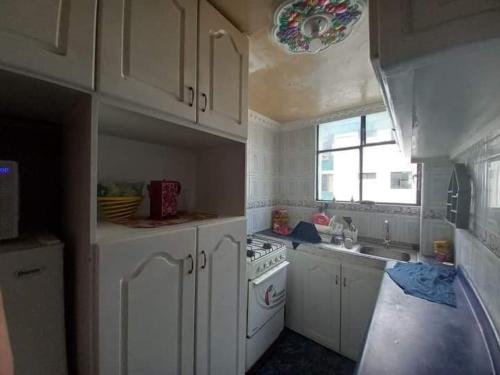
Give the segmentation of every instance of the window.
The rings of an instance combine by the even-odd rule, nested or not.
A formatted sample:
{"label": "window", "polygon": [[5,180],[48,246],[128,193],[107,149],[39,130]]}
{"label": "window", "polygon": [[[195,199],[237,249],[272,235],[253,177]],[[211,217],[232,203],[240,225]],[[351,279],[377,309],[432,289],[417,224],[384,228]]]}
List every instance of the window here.
{"label": "window", "polygon": [[336,121],[318,125],[317,132],[317,200],[361,201],[365,200],[383,203],[412,204],[419,204],[418,173],[418,166],[409,162],[400,151],[394,139],[390,118],[386,112]]}

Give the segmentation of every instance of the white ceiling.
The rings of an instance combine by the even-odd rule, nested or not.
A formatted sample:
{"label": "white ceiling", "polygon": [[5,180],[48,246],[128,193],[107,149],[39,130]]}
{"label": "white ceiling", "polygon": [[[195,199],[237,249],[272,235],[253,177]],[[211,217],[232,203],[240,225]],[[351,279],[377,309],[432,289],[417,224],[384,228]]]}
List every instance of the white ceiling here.
{"label": "white ceiling", "polygon": [[368,8],[366,8],[360,21],[356,24],[352,33],[346,40],[315,55],[293,55],[286,52],[271,39],[270,34],[273,12],[282,1],[264,0],[211,0],[213,4],[241,30],[250,36],[250,61],[249,94],[250,108],[279,122],[287,122],[317,117],[343,110],[381,101],[382,97],[369,58],[368,21]]}

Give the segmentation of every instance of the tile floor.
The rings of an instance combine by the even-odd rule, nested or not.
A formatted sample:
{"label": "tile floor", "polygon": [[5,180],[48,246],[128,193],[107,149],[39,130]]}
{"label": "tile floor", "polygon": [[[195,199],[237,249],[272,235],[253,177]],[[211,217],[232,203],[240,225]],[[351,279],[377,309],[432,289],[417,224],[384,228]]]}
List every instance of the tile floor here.
{"label": "tile floor", "polygon": [[350,375],[354,373],[356,363],[286,328],[285,329],[275,343],[253,367],[247,374],[252,375],[343,375]]}

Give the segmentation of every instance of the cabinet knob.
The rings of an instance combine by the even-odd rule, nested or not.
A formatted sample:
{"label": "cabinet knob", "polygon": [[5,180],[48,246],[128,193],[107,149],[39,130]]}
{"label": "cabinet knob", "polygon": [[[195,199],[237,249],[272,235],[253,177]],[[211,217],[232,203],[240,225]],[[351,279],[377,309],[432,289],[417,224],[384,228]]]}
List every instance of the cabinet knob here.
{"label": "cabinet knob", "polygon": [[201,94],[201,95],[203,99],[203,106],[201,107],[201,111],[204,112],[206,111],[208,102],[207,97],[208,96],[204,93]]}
{"label": "cabinet knob", "polygon": [[190,95],[190,99],[188,103],[189,106],[192,107],[194,103],[194,97],[195,95],[194,88],[190,86],[189,88],[188,86],[188,88]]}

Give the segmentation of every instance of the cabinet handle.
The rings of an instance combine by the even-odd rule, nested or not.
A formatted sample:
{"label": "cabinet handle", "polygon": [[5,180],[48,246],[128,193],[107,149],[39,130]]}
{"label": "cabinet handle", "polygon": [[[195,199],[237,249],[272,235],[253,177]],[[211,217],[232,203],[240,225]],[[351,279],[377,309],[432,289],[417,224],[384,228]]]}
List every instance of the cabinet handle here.
{"label": "cabinet handle", "polygon": [[189,253],[188,258],[191,262],[191,267],[189,271],[188,270],[188,274],[192,274],[194,270],[194,262],[193,258],[191,254],[190,255]]}
{"label": "cabinet handle", "polygon": [[201,269],[205,269],[207,264],[207,260],[206,253],[205,251],[202,251],[201,254],[203,257],[203,264],[201,265]]}
{"label": "cabinet handle", "polygon": [[192,87],[188,87],[188,88],[190,95],[190,100],[188,104],[191,108],[193,106],[194,102],[194,94],[195,96],[194,88]]}
{"label": "cabinet handle", "polygon": [[204,93],[201,94],[203,99],[204,99],[204,104],[202,108],[201,109],[202,112],[205,112],[207,108],[208,101],[207,100],[207,95]]}
{"label": "cabinet handle", "polygon": [[335,284],[338,285],[339,277],[337,274],[335,277]]}
{"label": "cabinet handle", "polygon": [[346,287],[347,286],[346,283],[346,277],[344,277],[343,280],[343,286]]}

